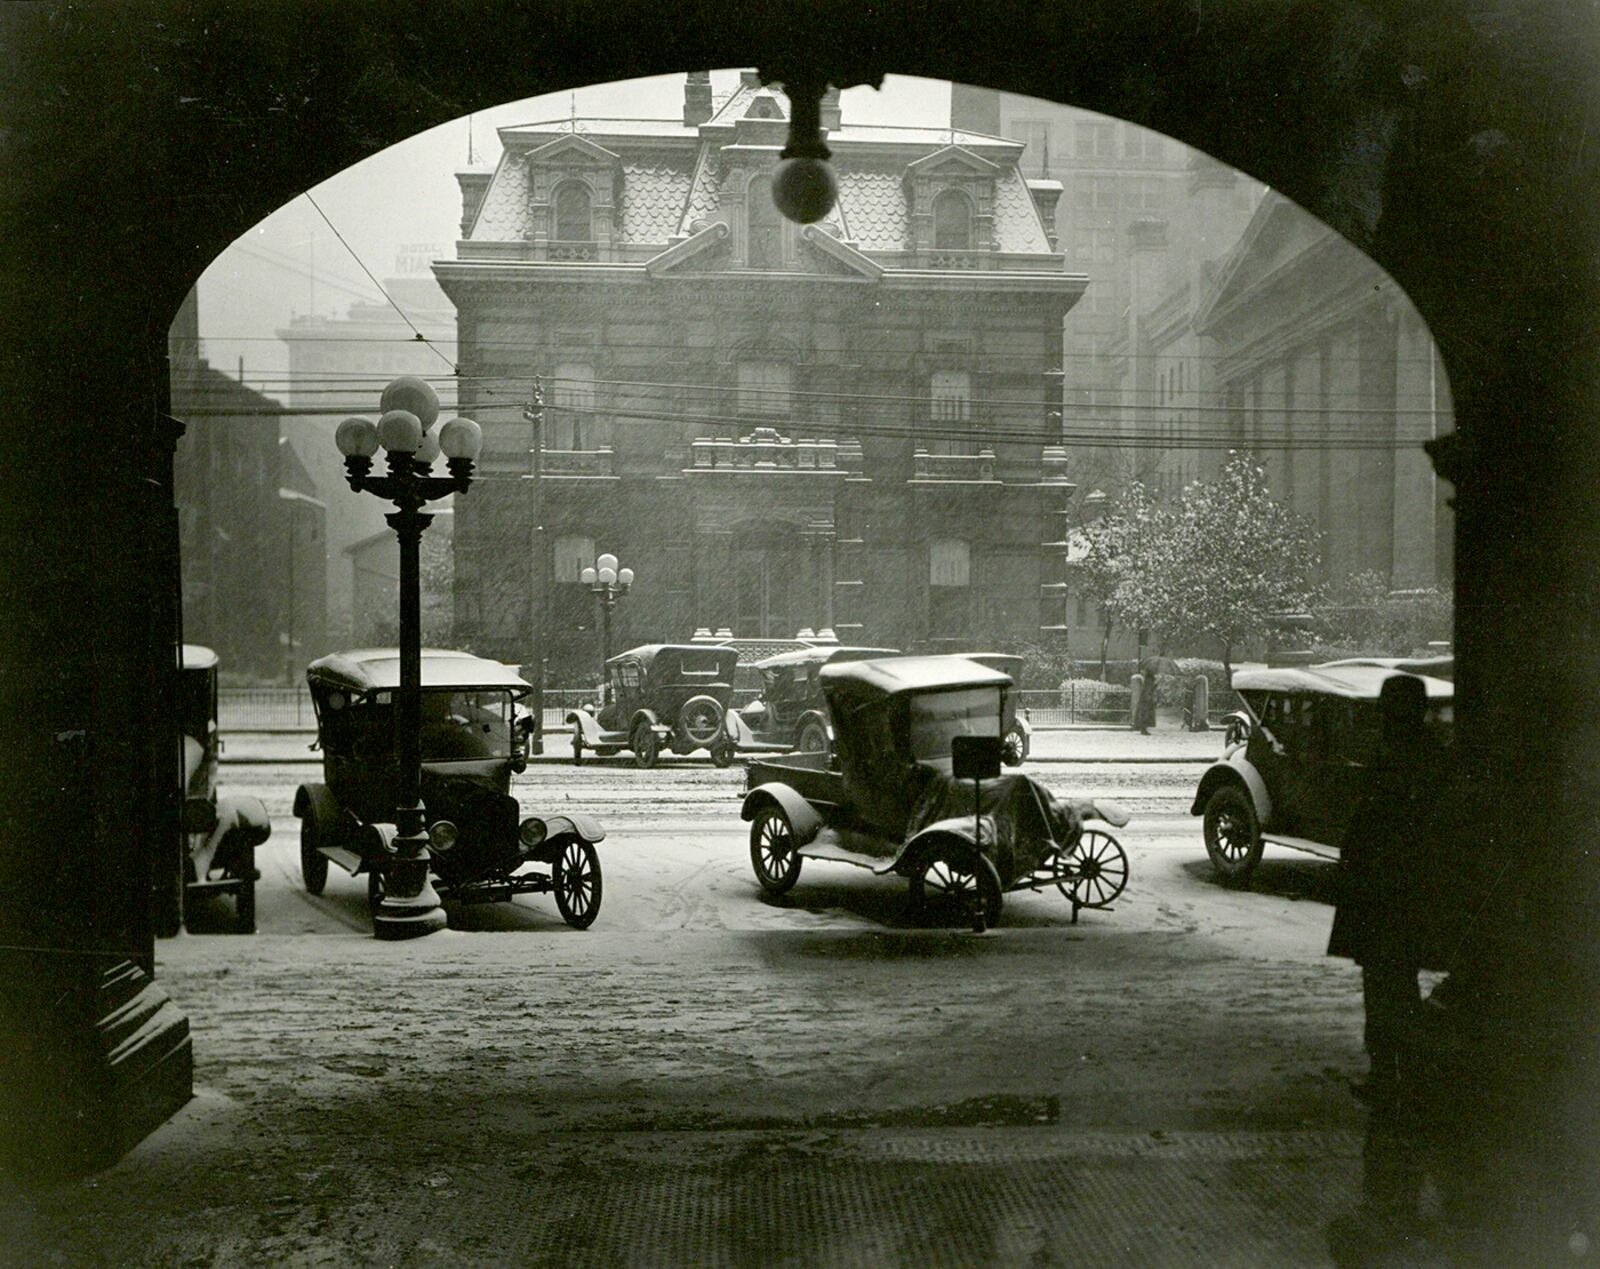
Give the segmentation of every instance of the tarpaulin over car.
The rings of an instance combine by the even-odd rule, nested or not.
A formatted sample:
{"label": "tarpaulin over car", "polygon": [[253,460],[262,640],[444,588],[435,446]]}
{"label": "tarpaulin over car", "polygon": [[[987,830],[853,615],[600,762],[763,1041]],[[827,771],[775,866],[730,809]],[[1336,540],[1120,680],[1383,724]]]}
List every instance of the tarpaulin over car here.
{"label": "tarpaulin over car", "polygon": [[[983,823],[979,849],[995,866],[1003,888],[1035,871],[1057,847],[1068,848],[1077,843],[1082,827],[1082,820],[1072,805],[1053,799],[1047,790],[1028,776],[1010,773],[981,783],[977,807]],[[923,786],[907,827],[906,839],[942,820],[964,820],[970,834],[974,813],[974,790],[971,781],[961,781],[923,765]]]}

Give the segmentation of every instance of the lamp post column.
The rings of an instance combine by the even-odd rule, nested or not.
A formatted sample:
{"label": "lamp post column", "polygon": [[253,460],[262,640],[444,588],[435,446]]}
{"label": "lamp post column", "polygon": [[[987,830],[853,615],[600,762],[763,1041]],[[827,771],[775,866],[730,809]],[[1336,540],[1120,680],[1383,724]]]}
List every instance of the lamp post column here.
{"label": "lamp post column", "polygon": [[602,680],[604,677],[604,666],[611,658],[612,628],[612,611],[618,598],[629,592],[635,576],[631,568],[619,568],[617,557],[608,553],[598,557],[595,565],[581,570],[580,581],[599,599],[601,610],[602,638]]}

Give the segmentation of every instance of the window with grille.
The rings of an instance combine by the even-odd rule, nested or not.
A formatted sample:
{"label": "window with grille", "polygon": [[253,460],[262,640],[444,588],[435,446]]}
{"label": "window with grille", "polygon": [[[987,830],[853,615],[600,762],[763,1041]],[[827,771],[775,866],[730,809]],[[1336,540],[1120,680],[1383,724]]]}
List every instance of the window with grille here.
{"label": "window with grille", "polygon": [[1109,158],[1115,155],[1115,125],[1109,122],[1079,122],[1076,126],[1076,143],[1077,156],[1081,158],[1090,157]]}
{"label": "window with grille", "polygon": [[738,395],[739,409],[742,414],[771,418],[789,415],[792,408],[793,382],[793,368],[790,364],[773,360],[744,360],[738,364]]}
{"label": "window with grille", "polygon": [[555,202],[556,239],[565,242],[587,242],[592,240],[591,198],[588,188],[579,182],[569,181],[560,186],[556,193]]}
{"label": "window with grille", "polygon": [[547,449],[568,451],[602,448],[609,443],[609,427],[602,428],[595,416],[595,378],[592,364],[584,362],[565,362],[557,364],[550,388],[550,408],[548,412]]}
{"label": "window with grille", "polygon": [[933,204],[934,244],[936,250],[972,250],[972,207],[965,195],[955,190],[946,190],[936,197]]}
{"label": "window with grille", "polygon": [[930,420],[933,426],[928,439],[929,452],[940,454],[969,454],[975,452],[970,436],[971,404],[971,376],[969,372],[957,370],[939,370],[930,375]]}

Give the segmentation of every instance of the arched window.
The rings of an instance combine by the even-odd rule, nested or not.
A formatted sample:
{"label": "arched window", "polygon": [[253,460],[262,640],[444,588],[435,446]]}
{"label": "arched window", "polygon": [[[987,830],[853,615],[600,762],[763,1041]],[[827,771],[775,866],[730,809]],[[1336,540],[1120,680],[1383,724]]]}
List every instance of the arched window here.
{"label": "arched window", "polygon": [[568,181],[559,187],[555,196],[555,240],[565,242],[588,242],[592,240],[591,201],[589,190],[584,184],[576,181]]}
{"label": "arched window", "polygon": [[747,187],[746,202],[747,260],[749,268],[781,268],[783,264],[783,222],[773,202],[771,177],[763,175],[752,179]]}
{"label": "arched window", "polygon": [[973,248],[972,233],[972,207],[965,195],[955,190],[946,190],[936,197],[933,204],[934,244],[936,250],[969,250]]}

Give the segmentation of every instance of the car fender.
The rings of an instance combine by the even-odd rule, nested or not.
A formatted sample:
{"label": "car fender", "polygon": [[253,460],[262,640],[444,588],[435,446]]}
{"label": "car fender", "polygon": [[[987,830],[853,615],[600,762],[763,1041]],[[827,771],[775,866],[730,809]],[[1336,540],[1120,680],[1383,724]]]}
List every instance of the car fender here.
{"label": "car fender", "polygon": [[546,826],[546,842],[572,835],[592,844],[605,840],[606,831],[594,817],[578,812],[572,812],[559,815],[541,817]]}
{"label": "car fender", "polygon": [[585,710],[576,709],[568,712],[565,717],[565,721],[573,725],[581,734],[585,744],[592,747],[600,743],[603,731],[594,715]]}
{"label": "car fender", "polygon": [[726,738],[736,746],[752,743],[753,733],[738,709],[730,708],[724,714],[723,728]]}
{"label": "car fender", "polygon": [[956,841],[970,851],[980,866],[989,873],[997,889],[1003,889],[998,872],[993,862],[983,852],[984,842],[993,842],[995,833],[993,820],[986,816],[981,819],[982,830],[981,837],[975,835],[972,817],[952,817],[927,825],[904,843],[891,862],[874,870],[879,873],[900,872],[909,868],[924,851],[942,841]]}
{"label": "car fender", "polygon": [[1016,716],[1014,721],[1014,725],[1025,738],[1030,737],[1033,731],[1030,721],[1019,712]]}
{"label": "car fender", "polygon": [[771,783],[758,786],[746,794],[741,811],[741,819],[752,822],[765,806],[775,805],[785,812],[795,835],[795,846],[802,846],[814,840],[823,826],[822,818],[809,801],[791,787],[780,783]]}
{"label": "car fender", "polygon": [[671,735],[672,729],[669,725],[662,723],[655,711],[647,708],[643,708],[636,711],[630,720],[627,734],[631,737],[641,723],[646,723],[661,737],[665,739]]}
{"label": "car fender", "polygon": [[242,861],[250,850],[266,841],[271,833],[270,820],[260,799],[252,795],[231,793],[219,795],[216,802],[217,822],[193,853],[196,875],[202,879],[211,868],[226,868]]}
{"label": "car fender", "polygon": [[1235,783],[1243,786],[1251,798],[1259,824],[1265,827],[1270,821],[1272,803],[1264,781],[1254,765],[1240,756],[1230,756],[1229,759],[1213,764],[1202,777],[1189,814],[1196,815],[1203,814],[1206,803],[1217,788],[1229,783]]}

